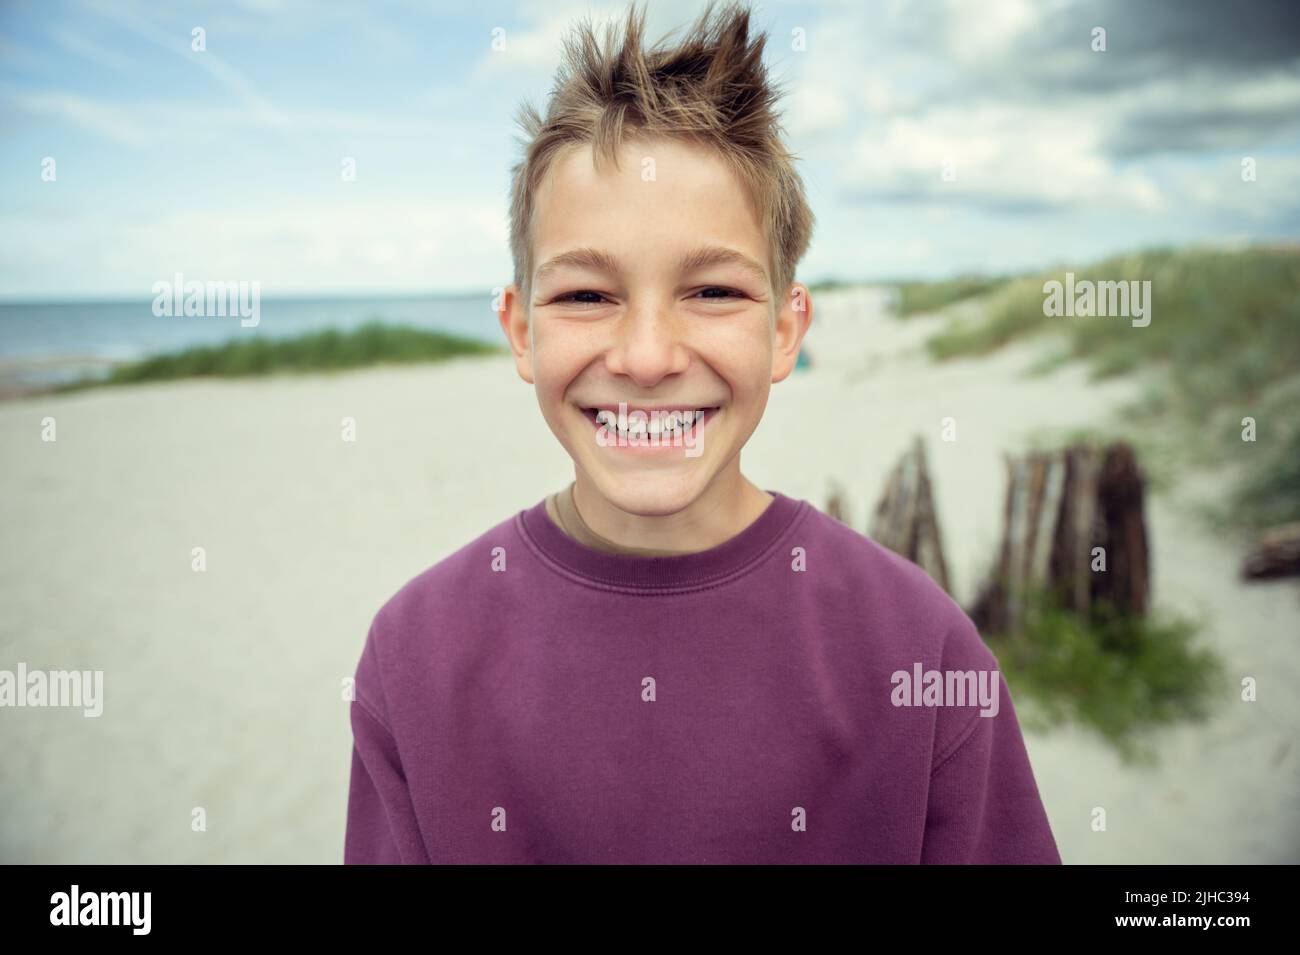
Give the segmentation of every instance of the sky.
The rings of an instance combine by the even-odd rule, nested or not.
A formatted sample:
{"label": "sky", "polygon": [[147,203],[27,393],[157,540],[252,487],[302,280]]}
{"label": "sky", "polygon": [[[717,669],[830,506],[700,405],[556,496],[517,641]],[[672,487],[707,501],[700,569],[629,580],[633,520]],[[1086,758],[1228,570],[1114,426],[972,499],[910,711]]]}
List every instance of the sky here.
{"label": "sky", "polygon": [[[544,108],[567,29],[577,18],[620,19],[623,3],[570,3],[563,0],[325,3],[261,0],[156,4],[4,0],[0,5],[0,300],[144,298],[159,279],[258,280],[264,297],[479,291],[510,282],[507,214],[510,170],[522,152],[514,117],[522,100]],[[801,281],[945,277],[974,272],[1002,273],[1076,264],[1151,245],[1295,241],[1300,234],[1300,4],[1286,0],[812,0],[753,3],[755,26],[767,32],[766,66],[784,92],[782,121],[818,223],[799,273]],[[649,0],[648,33],[658,38],[696,18],[702,1]]]}

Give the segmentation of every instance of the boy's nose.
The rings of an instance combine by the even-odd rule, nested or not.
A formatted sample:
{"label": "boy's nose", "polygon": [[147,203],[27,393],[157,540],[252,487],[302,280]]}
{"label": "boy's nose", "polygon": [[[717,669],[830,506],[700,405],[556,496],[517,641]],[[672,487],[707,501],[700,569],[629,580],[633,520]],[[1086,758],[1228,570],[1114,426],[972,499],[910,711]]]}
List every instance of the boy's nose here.
{"label": "boy's nose", "polygon": [[689,355],[682,341],[683,325],[666,307],[641,307],[629,310],[618,321],[616,339],[606,355],[607,368],[611,373],[629,376],[639,387],[650,387],[667,375],[684,371],[689,363]]}

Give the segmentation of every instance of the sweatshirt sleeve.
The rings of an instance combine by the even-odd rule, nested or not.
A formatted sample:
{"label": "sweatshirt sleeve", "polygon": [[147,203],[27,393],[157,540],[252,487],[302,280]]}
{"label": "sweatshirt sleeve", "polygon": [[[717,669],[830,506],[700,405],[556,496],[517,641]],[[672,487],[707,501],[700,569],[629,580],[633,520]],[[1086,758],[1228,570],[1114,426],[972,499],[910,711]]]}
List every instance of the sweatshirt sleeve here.
{"label": "sweatshirt sleeve", "polygon": [[378,864],[425,863],[429,861],[410,796],[396,741],[382,714],[382,707],[371,700],[382,697],[372,630],[357,670],[356,693],[350,705],[350,718],[353,736],[343,864]]}
{"label": "sweatshirt sleeve", "polygon": [[[932,764],[921,862],[928,864],[1061,864],[1061,859],[1035,781],[1005,678],[997,671],[998,707],[994,715],[984,716],[977,711],[959,733],[956,740],[937,752]],[[982,654],[995,665],[995,659],[980,640]]]}

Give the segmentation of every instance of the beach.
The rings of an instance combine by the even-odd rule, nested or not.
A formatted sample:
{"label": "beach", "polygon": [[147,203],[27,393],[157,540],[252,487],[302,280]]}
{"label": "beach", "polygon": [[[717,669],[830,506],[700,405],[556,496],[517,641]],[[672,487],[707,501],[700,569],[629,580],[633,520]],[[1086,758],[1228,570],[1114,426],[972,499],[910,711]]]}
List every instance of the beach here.
{"label": "beach", "polygon": [[[104,670],[103,714],[89,719],[71,708],[0,709],[5,759],[0,762],[0,861],[14,863],[341,862],[351,740],[345,689],[375,610],[409,578],[572,479],[572,467],[507,356],[327,375],[141,385],[0,401],[0,439],[7,451],[0,487],[0,667]],[[1155,605],[1197,614],[1206,622],[1199,639],[1222,657],[1233,684],[1256,677],[1259,700],[1243,703],[1228,685],[1209,722],[1174,726],[1155,735],[1156,766],[1130,766],[1092,732],[1078,727],[1025,733],[1030,758],[1065,863],[1300,863],[1299,657],[1295,642],[1300,591],[1294,582],[1246,585],[1236,577],[1241,554],[1186,512],[1192,498],[1215,496],[1215,484],[1194,477],[1147,500]],[[1021,373],[1042,358],[1042,344],[1016,344],[981,359],[932,364],[920,349],[941,318],[892,319],[879,288],[818,293],[807,348],[812,364],[774,387],[763,422],[742,457],[744,472],[758,484],[824,507],[833,480],[847,491],[851,522],[862,531],[888,472],[917,434],[924,436],[954,592],[967,605],[1000,538],[1005,452],[1023,450],[1031,435],[1101,423],[1141,392],[1135,378],[1092,382],[1079,364],[1032,378]],[[943,419],[955,419],[956,441],[940,440]],[[1098,806],[1106,810],[1106,832],[1090,827]],[[53,418],[56,440],[41,440]]]}

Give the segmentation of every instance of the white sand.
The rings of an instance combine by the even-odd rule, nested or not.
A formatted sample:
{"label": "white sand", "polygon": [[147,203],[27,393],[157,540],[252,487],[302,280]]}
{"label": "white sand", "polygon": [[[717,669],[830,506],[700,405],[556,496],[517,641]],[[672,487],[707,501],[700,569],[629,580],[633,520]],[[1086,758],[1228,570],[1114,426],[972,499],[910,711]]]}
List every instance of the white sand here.
{"label": "white sand", "polygon": [[[104,669],[104,716],[55,709],[0,709],[0,862],[340,862],[351,739],[340,681],[352,673],[371,615],[400,583],[569,479],[572,469],[507,358],[274,381],[146,386],[0,403],[0,438],[6,451],[0,495],[0,668]],[[1204,640],[1224,656],[1232,673],[1259,678],[1259,703],[1225,702],[1211,722],[1163,731],[1157,769],[1133,769],[1082,729],[1029,735],[1030,755],[1066,862],[1300,862],[1300,752],[1290,745],[1300,728],[1296,585],[1242,585],[1235,580],[1238,555],[1175,509],[1178,502],[1156,498],[1150,513],[1157,602],[1208,615]],[[954,588],[965,601],[998,539],[1003,478],[1000,455],[1040,429],[1095,422],[1136,392],[1135,382],[1089,385],[1078,367],[1033,380],[1017,374],[1038,352],[1021,346],[986,359],[933,366],[912,350],[935,325],[930,319],[898,323],[882,316],[878,294],[865,290],[819,296],[809,348],[815,367],[776,387],[763,424],[745,454],[745,471],[760,484],[824,505],[830,477],[848,487],[860,530],[888,470],[916,432],[926,434]],[[1108,832],[1089,831],[1092,807],[1107,808]],[[940,419],[956,417],[957,442],[939,441]],[[58,442],[40,441],[41,418],[56,417]],[[191,548],[206,547],[207,573],[191,571]],[[357,419],[356,443],[339,438],[344,415]],[[194,806],[207,810],[207,831],[190,829]]]}

